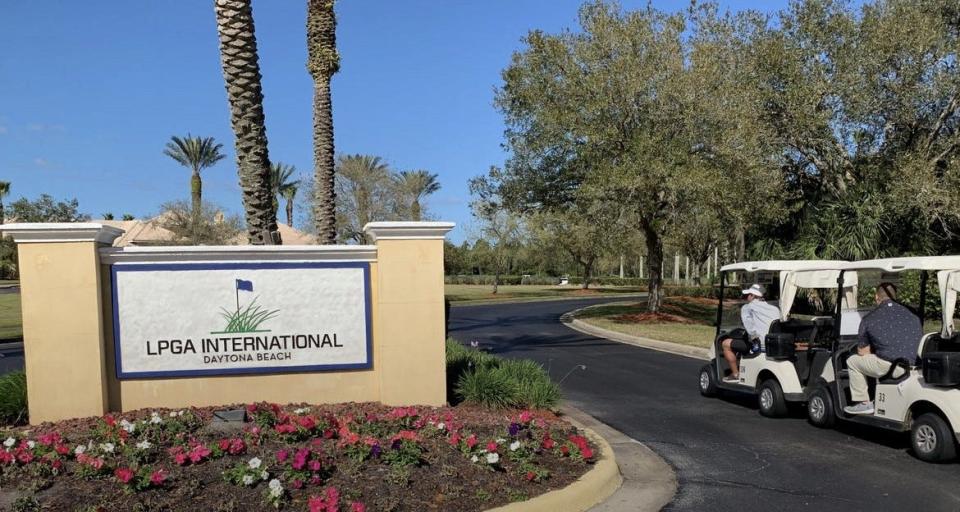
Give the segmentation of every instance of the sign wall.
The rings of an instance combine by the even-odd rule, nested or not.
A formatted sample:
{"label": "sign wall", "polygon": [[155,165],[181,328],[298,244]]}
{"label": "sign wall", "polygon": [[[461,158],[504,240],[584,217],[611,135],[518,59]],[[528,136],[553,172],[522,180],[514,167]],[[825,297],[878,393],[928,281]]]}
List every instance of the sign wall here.
{"label": "sign wall", "polygon": [[370,368],[372,347],[369,262],[246,262],[240,263],[117,264],[112,265],[114,334],[118,379],[224,374],[297,372]]}

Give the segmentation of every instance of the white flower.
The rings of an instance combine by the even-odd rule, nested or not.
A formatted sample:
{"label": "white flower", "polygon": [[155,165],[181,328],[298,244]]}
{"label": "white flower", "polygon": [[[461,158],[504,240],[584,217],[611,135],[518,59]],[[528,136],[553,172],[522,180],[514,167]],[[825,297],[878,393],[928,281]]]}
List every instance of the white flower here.
{"label": "white flower", "polygon": [[263,470],[260,474],[261,479],[264,480],[268,480],[270,475],[269,476],[269,472],[267,470]]}
{"label": "white flower", "polygon": [[479,459],[476,455],[473,455],[470,460],[472,461],[470,462],[476,463],[480,460]]}
{"label": "white flower", "polygon": [[8,448],[12,447],[15,445],[16,441],[13,437],[9,437],[4,441],[3,445]]}
{"label": "white flower", "polygon": [[113,453],[115,449],[115,445],[112,443],[107,442],[109,443],[101,443],[99,446],[100,450],[107,453]]}
{"label": "white flower", "polygon": [[436,424],[436,428],[439,430],[445,430],[445,425],[443,422]]}
{"label": "white flower", "polygon": [[136,425],[132,423],[131,423],[125,419],[123,419],[120,423],[121,428],[129,433],[133,433],[136,429]]}
{"label": "white flower", "polygon": [[153,444],[148,441],[147,439],[136,444],[136,448],[140,449],[141,450],[146,450],[151,448]]}
{"label": "white flower", "polygon": [[244,475],[242,479],[242,481],[243,485],[248,486],[252,485],[254,483],[254,479],[252,475]]}
{"label": "white flower", "polygon": [[509,448],[511,451],[515,451],[519,449],[521,445],[520,441],[514,441],[514,442],[510,444]]}
{"label": "white flower", "polygon": [[488,453],[486,456],[486,460],[488,464],[495,464],[499,462],[499,455],[496,453]]}
{"label": "white flower", "polygon": [[281,482],[277,479],[270,480],[268,485],[269,489],[269,493],[271,497],[278,498],[283,494],[283,488]]}
{"label": "white flower", "polygon": [[150,423],[155,424],[159,424],[163,422],[162,418],[160,416],[157,412],[152,412],[154,413],[151,413]]}
{"label": "white flower", "polygon": [[308,408],[299,408],[297,409],[293,410],[294,414],[301,415],[306,413],[310,411],[310,409]]}
{"label": "white flower", "polygon": [[497,438],[495,442],[498,444],[502,444],[506,442],[506,439],[501,438]]}
{"label": "white flower", "polygon": [[177,416],[183,416],[185,411],[183,410],[181,410],[177,412]]}
{"label": "white flower", "polygon": [[254,457],[248,461],[248,464],[249,468],[253,469],[257,469],[261,467],[262,461],[258,457]]}
{"label": "white flower", "polygon": [[82,445],[78,445],[74,450],[74,454],[77,455],[83,454],[86,450],[86,446]]}
{"label": "white flower", "polygon": [[171,411],[169,414],[169,417],[173,418],[177,417],[177,413],[175,411]]}
{"label": "white flower", "polygon": [[33,449],[35,446],[36,445],[35,441],[31,440],[27,440],[27,445],[29,449]]}

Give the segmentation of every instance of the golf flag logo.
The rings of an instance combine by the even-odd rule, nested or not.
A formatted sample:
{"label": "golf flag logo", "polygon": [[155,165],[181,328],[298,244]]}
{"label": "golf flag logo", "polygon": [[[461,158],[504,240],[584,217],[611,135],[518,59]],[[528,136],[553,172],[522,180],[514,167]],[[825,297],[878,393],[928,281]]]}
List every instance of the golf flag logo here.
{"label": "golf flag logo", "polygon": [[227,323],[223,330],[210,332],[213,334],[270,332],[270,329],[260,329],[262,324],[278,315],[279,310],[268,310],[257,304],[258,297],[254,296],[245,308],[241,309],[240,296],[239,291],[254,292],[253,281],[235,278],[235,290],[236,300],[235,309],[231,311],[226,308],[221,308],[220,315]]}

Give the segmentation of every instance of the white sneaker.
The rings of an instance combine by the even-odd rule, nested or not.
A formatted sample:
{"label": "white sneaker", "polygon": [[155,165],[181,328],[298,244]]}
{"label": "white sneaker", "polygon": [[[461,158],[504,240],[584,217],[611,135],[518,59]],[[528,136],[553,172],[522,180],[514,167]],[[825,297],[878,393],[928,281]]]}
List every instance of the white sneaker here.
{"label": "white sneaker", "polygon": [[739,383],[739,376],[726,376],[721,380],[725,383]]}
{"label": "white sneaker", "polygon": [[850,406],[845,407],[844,411],[849,414],[860,415],[870,415],[874,414],[875,410],[874,405],[871,401],[866,403],[860,403]]}

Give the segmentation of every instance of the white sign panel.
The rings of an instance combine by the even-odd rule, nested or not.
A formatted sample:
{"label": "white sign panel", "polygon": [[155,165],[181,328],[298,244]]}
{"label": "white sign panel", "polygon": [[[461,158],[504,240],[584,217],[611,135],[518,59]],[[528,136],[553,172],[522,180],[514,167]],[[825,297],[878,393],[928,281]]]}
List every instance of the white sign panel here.
{"label": "white sign panel", "polygon": [[254,373],[299,372],[371,368],[371,340],[369,264],[361,262],[251,262],[247,263],[117,264],[112,267],[114,332],[118,378],[131,378]]}

